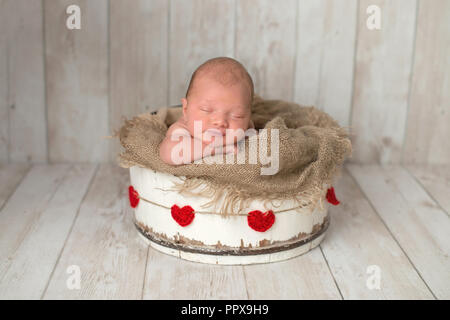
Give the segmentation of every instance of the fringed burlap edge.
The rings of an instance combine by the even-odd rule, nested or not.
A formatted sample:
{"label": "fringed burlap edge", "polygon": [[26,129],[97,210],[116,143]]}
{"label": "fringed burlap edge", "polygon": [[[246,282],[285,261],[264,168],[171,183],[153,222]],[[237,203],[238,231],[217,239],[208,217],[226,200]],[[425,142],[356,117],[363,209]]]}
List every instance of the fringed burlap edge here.
{"label": "fringed burlap edge", "polygon": [[236,189],[231,185],[223,186],[225,185],[216,186],[214,182],[206,179],[198,178],[184,178],[182,183],[173,182],[173,187],[171,190],[187,196],[198,196],[212,199],[200,207],[204,208],[220,202],[222,203],[218,211],[222,216],[241,214],[244,209],[248,208],[252,201],[258,200],[262,201],[266,211],[278,207],[273,201],[293,200],[297,205],[295,206],[299,209],[308,206],[313,212],[317,207],[320,211],[324,209],[323,199],[324,199],[328,188],[332,185],[333,180],[341,175],[341,167],[336,167],[335,172],[330,174],[335,177],[325,182],[323,186],[316,185],[310,186],[306,189],[292,194],[287,193],[279,194],[266,192],[258,194],[258,196],[251,195],[244,191]]}

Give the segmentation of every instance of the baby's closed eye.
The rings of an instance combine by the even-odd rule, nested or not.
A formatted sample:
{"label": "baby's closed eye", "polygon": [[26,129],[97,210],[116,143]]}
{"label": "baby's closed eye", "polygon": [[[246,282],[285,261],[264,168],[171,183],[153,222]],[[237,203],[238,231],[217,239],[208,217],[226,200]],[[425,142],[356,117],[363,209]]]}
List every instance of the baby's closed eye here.
{"label": "baby's closed eye", "polygon": [[211,109],[206,107],[200,107],[200,110],[204,112],[208,112],[207,113],[211,112]]}

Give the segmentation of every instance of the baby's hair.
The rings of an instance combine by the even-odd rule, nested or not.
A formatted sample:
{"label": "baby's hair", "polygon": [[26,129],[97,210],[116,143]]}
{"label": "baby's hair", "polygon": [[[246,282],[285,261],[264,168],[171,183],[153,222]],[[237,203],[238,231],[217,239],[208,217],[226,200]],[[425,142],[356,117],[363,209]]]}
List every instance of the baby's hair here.
{"label": "baby's hair", "polygon": [[215,80],[225,86],[232,86],[237,83],[242,82],[246,84],[250,90],[250,101],[253,101],[254,91],[254,87],[253,80],[244,66],[235,59],[227,57],[217,57],[208,60],[199,66],[192,75],[186,94],[186,99],[192,90],[196,77],[200,75],[206,75],[210,76]]}

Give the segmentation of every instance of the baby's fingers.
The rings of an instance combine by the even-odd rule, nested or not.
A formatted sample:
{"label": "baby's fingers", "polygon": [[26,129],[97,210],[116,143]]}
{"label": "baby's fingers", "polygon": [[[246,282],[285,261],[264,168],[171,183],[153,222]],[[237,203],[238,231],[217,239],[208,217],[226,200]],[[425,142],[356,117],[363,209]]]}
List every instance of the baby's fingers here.
{"label": "baby's fingers", "polygon": [[230,153],[237,154],[238,152],[238,146],[236,145],[230,144],[232,145],[226,145],[226,153]]}

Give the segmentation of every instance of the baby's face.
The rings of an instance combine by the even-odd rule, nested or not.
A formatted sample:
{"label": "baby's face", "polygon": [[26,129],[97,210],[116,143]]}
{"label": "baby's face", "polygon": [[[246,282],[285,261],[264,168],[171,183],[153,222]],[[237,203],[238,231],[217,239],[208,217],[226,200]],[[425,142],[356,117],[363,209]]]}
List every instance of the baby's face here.
{"label": "baby's face", "polygon": [[219,130],[224,136],[226,129],[236,130],[237,129],[247,130],[249,128],[251,112],[248,89],[244,84],[240,83],[227,87],[207,77],[196,79],[194,89],[189,96],[188,100],[182,98],[184,119],[191,135],[194,135],[194,121],[201,121],[202,125],[202,133],[209,129],[214,129]]}

